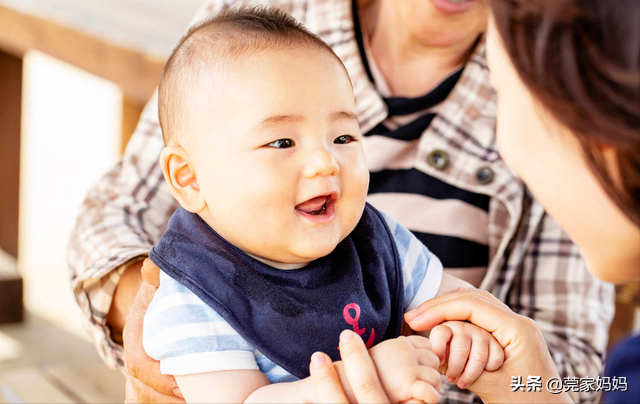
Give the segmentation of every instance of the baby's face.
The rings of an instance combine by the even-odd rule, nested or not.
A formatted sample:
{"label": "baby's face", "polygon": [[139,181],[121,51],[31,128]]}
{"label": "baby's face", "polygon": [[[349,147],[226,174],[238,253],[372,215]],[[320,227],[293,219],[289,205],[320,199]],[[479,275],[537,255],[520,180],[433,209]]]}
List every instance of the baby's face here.
{"label": "baby's face", "polygon": [[328,254],[354,229],[363,212],[369,180],[358,122],[354,113],[353,92],[346,72],[332,56],[315,48],[299,48],[291,50],[272,51],[246,57],[222,71],[211,75],[210,91],[200,91],[199,101],[191,116],[199,117],[190,152],[195,158],[194,165],[198,185],[208,207],[199,214],[205,221],[228,241],[245,252],[274,266],[282,268],[295,268]]}

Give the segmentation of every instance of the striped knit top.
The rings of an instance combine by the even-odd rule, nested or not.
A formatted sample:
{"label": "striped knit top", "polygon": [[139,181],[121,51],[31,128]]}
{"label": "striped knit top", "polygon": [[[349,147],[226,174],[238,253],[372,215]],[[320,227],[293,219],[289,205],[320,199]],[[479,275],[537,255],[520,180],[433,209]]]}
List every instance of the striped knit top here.
{"label": "striped knit top", "polygon": [[[364,146],[371,174],[368,202],[393,217],[405,226],[441,260],[448,273],[464,279],[478,287],[486,272],[489,260],[488,212],[490,199],[488,195],[474,193],[454,186],[433,177],[416,168],[414,162],[419,139],[437,113],[437,105],[446,99],[462,74],[462,67],[443,81],[427,94],[416,98],[396,97],[392,95],[369,50],[367,39],[362,35],[363,30],[357,25],[355,31],[360,53],[367,75],[382,96],[388,110],[387,118],[365,134]],[[447,155],[443,152],[433,155],[432,164],[447,164]],[[352,2],[353,12],[357,16],[357,2]],[[360,18],[354,18],[354,24],[359,25]]]}

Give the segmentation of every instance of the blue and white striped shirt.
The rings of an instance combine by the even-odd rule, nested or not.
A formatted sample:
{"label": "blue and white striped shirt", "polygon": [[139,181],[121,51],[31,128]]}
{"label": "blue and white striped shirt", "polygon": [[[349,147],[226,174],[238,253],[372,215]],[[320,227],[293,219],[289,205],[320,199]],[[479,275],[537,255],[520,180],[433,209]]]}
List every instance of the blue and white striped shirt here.
{"label": "blue and white striped shirt", "polygon": [[[160,286],[146,313],[144,321],[143,346],[148,355],[160,362],[160,369],[163,374],[182,375],[227,370],[258,370],[264,373],[271,383],[294,381],[298,379],[262,354],[226,322],[220,315],[184,286],[161,272]],[[395,241],[402,267],[404,291],[404,299],[403,308],[405,312],[414,308],[435,296],[440,286],[443,271],[441,262],[408,230],[388,216],[383,214]]]}

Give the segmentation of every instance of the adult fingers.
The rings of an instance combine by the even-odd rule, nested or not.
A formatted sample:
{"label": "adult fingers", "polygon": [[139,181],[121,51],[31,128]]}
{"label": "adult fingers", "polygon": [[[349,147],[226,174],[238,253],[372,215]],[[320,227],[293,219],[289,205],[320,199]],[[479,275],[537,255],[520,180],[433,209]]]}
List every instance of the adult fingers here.
{"label": "adult fingers", "polygon": [[137,403],[139,402],[130,376],[126,375],[125,390],[125,398],[124,403],[127,404],[132,404]]}
{"label": "adult fingers", "polygon": [[163,394],[155,390],[149,386],[145,384],[136,378],[130,377],[131,382],[137,398],[137,403],[159,403],[182,404],[186,402],[184,400],[174,395],[169,395]]}
{"label": "adult fingers", "polygon": [[330,357],[324,353],[316,352],[311,356],[310,371],[310,376],[314,385],[316,402],[321,403],[348,403],[348,400],[343,390],[339,377]]}
{"label": "adult fingers", "polygon": [[[412,316],[408,323],[415,331],[426,331],[445,321],[457,320],[462,321],[468,321],[485,330],[492,333],[502,327],[508,327],[513,321],[516,314],[487,292],[477,291],[463,291],[449,294],[425,302],[416,310],[420,310],[420,314]],[[509,344],[505,337],[504,341],[497,340],[503,347]]]}
{"label": "adult fingers", "polygon": [[429,383],[422,380],[415,380],[411,385],[410,389],[410,393],[413,398],[420,400],[426,403],[434,404],[439,402],[440,395],[438,390],[433,386]]}
{"label": "adult fingers", "polygon": [[147,283],[143,282],[138,292],[128,315],[123,332],[123,338],[125,353],[125,363],[128,374],[135,379],[161,394],[168,395],[174,395],[178,398],[181,398],[181,394],[173,376],[160,374],[160,362],[149,357],[144,350],[142,343],[143,326],[144,316],[148,306],[152,299],[156,289]]}
{"label": "adult fingers", "polygon": [[404,316],[405,323],[409,325],[409,323],[417,318],[427,310],[436,304],[459,298],[464,291],[458,290],[457,292],[453,292],[427,300],[420,305],[420,306],[405,313]]}
{"label": "adult fingers", "polygon": [[446,380],[452,383],[456,382],[463,371],[467,362],[471,348],[471,336],[465,333],[455,333],[452,338],[449,347],[448,368],[446,374]]}
{"label": "adult fingers", "polygon": [[439,361],[439,365],[443,365],[446,361],[449,342],[450,342],[453,336],[453,331],[446,325],[442,324],[433,328],[430,333],[429,338],[431,342],[432,346],[433,353],[438,357]]}
{"label": "adult fingers", "polygon": [[458,379],[457,384],[459,388],[464,389],[474,383],[484,370],[489,356],[489,339],[490,335],[487,333],[475,333],[472,337],[471,350],[464,370],[462,374]]}
{"label": "adult fingers", "polygon": [[340,336],[340,354],[343,362],[344,370],[357,402],[364,403],[389,403],[389,399],[386,395],[378,377],[376,368],[362,340],[358,335],[351,331],[345,329]]}
{"label": "adult fingers", "polygon": [[495,371],[499,369],[502,365],[504,361],[504,350],[496,340],[491,336],[489,339],[489,357],[486,364],[485,369],[488,371]]}
{"label": "adult fingers", "polygon": [[142,276],[145,282],[157,288],[159,287],[160,281],[160,270],[157,266],[150,258],[146,258],[143,263],[141,270]]}

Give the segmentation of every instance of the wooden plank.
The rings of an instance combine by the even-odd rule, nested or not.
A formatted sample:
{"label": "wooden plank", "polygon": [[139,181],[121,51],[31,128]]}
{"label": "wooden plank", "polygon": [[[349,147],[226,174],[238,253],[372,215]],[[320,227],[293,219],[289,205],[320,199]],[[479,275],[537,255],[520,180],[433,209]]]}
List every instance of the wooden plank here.
{"label": "wooden plank", "polygon": [[43,367],[41,371],[47,375],[48,380],[55,380],[58,386],[64,386],[63,389],[72,395],[82,398],[82,402],[93,403],[115,403],[124,401],[124,387],[125,381],[124,377],[120,372],[109,369],[102,365],[90,366],[73,366],[66,364]]}
{"label": "wooden plank", "polygon": [[18,244],[18,208],[19,174],[21,102],[22,60],[14,56],[0,51],[0,138],[3,142],[0,151],[0,248],[15,257],[17,256]]}
{"label": "wooden plank", "polygon": [[141,114],[145,104],[136,101],[125,96],[122,103],[122,128],[121,151],[123,155],[129,140],[137,127],[137,125]]}
{"label": "wooden plank", "polygon": [[196,12],[203,4],[203,0],[55,0],[0,0],[0,4],[22,13],[46,19],[110,43],[145,54],[154,55],[163,58],[167,57],[192,20]]}
{"label": "wooden plank", "polygon": [[44,376],[40,370],[36,368],[24,368],[15,370],[0,372],[0,399],[8,402],[39,403],[73,403],[82,402],[76,397],[71,397],[61,390]]}
{"label": "wooden plank", "polygon": [[23,304],[23,282],[18,273],[14,257],[6,253],[0,249],[0,324],[20,322],[23,320],[24,311]]}
{"label": "wooden plank", "polygon": [[146,102],[156,87],[164,64],[164,58],[125,48],[75,30],[56,22],[26,14],[4,6],[0,4],[0,48],[20,58],[27,49],[36,49],[81,68],[89,72],[114,82],[122,88],[126,96],[141,104]]}

